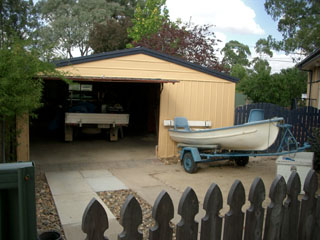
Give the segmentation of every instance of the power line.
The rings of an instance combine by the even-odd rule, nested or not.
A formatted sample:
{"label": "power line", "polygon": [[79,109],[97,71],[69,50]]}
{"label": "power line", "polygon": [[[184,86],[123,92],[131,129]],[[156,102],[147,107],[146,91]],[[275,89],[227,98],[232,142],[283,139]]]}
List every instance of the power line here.
{"label": "power line", "polygon": [[[262,58],[263,60],[275,62],[283,62],[290,63],[294,63],[294,62],[289,60],[278,58]],[[254,58],[253,57],[249,57],[248,59],[253,60]]]}

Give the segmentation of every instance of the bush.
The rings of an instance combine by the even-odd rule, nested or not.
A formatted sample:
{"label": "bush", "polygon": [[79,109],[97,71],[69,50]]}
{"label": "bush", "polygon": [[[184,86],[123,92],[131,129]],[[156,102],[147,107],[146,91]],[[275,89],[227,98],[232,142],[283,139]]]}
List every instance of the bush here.
{"label": "bush", "polygon": [[310,138],[309,136],[309,142],[311,146],[311,147],[309,150],[309,151],[314,152],[314,169],[318,171],[320,171],[320,128],[314,128],[312,134]]}

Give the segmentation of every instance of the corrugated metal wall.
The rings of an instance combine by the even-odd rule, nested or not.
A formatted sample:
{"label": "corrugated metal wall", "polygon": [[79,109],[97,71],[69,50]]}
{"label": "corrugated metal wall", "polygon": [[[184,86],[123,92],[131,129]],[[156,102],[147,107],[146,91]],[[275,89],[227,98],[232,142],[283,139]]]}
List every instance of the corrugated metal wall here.
{"label": "corrugated metal wall", "polygon": [[172,119],[177,116],[182,116],[187,117],[188,120],[208,120],[212,121],[212,127],[215,128],[233,125],[234,117],[235,84],[227,81],[210,82],[206,81],[182,81],[179,83],[173,84],[165,84],[161,94],[159,130],[158,155],[159,158],[166,158],[175,156],[178,154],[176,145],[170,138],[168,131],[168,127],[164,127],[163,122],[165,120]]}

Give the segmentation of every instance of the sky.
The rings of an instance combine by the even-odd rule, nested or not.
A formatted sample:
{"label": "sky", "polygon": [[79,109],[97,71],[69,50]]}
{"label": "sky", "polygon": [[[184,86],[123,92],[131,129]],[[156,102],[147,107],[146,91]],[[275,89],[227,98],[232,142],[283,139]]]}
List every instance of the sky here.
{"label": "sky", "polygon": [[[186,23],[190,21],[195,24],[210,24],[214,25],[213,31],[218,39],[222,41],[218,47],[220,50],[224,47],[225,43],[231,40],[236,40],[249,46],[252,54],[251,59],[255,57],[254,47],[256,42],[261,38],[265,38],[269,35],[279,40],[282,38],[280,33],[277,30],[277,24],[266,12],[264,8],[264,0],[185,0],[181,1],[177,0],[166,0],[166,4],[168,9],[171,20],[175,20],[179,18]],[[291,67],[295,65],[292,61],[291,57],[279,52],[274,52],[273,58],[268,59],[272,68],[272,72],[278,72],[284,68]]]}

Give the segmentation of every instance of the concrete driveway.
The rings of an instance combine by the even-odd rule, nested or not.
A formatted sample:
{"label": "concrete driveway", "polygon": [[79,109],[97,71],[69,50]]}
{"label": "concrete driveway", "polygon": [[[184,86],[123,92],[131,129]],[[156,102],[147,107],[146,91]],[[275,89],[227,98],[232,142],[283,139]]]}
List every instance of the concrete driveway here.
{"label": "concrete driveway", "polygon": [[[155,139],[151,136],[147,137],[136,137],[132,138],[128,137],[116,142],[111,143],[103,140],[77,141],[70,143],[41,141],[32,143],[31,148],[31,158],[36,164],[38,171],[45,171],[50,185],[62,186],[65,189],[66,184],[57,183],[53,173],[58,173],[58,181],[66,181],[61,178],[61,172],[70,173],[71,171],[79,180],[82,174],[86,192],[92,191],[93,196],[95,191],[93,186],[90,191],[90,184],[83,173],[83,171],[94,170],[105,170],[128,188],[134,191],[152,205],[158,195],[162,190],[166,190],[170,195],[174,203],[175,211],[175,217],[173,221],[176,224],[180,219],[177,210],[179,200],[184,190],[189,186],[193,188],[197,195],[200,202],[200,210],[202,207],[204,198],[207,190],[212,183],[218,184],[222,192],[224,202],[222,214],[228,211],[227,198],[231,186],[236,179],[240,180],[243,184],[247,195],[248,195],[251,184],[256,177],[261,177],[265,184],[267,196],[272,182],[276,174],[275,158],[251,158],[247,167],[238,167],[232,162],[226,161],[209,164],[200,165],[200,169],[197,173],[193,174],[186,173],[180,164],[176,164],[166,165],[155,157]],[[201,209],[197,216],[198,222],[204,215],[204,211]],[[57,189],[56,199],[62,198]],[[78,219],[76,229],[80,228],[79,222],[82,219]],[[79,236],[73,237],[66,237],[70,240],[75,239]],[[267,200],[264,203],[265,207],[270,202]],[[249,204],[247,203],[243,210],[245,211]]]}

